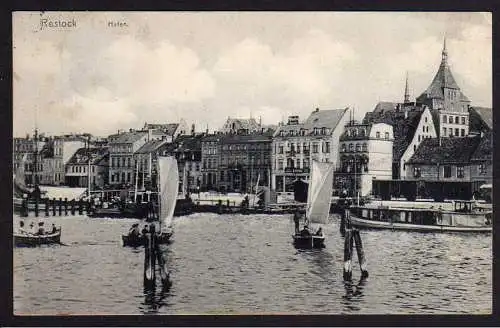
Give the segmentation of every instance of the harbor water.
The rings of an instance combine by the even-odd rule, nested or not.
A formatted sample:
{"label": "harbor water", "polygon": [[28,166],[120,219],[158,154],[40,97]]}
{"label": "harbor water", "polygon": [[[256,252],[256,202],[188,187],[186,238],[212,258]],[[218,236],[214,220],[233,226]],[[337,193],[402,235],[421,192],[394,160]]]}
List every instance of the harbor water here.
{"label": "harbor water", "polygon": [[[165,253],[171,273],[172,287],[164,291],[159,284],[155,290],[145,290],[143,286],[144,249],[123,247],[120,238],[137,219],[100,219],[83,216],[51,217],[45,221],[62,227],[61,245],[45,246],[34,248],[14,248],[14,310],[16,315],[121,314],[368,314],[409,314],[413,313],[446,314],[487,314],[492,312],[492,234],[456,234],[422,233],[384,230],[361,231],[370,277],[360,282],[360,270],[354,257],[353,283],[345,283],[342,278],[343,262],[343,239],[340,235],[338,217],[332,216],[330,224],[323,227],[326,237],[326,248],[320,250],[298,251],[292,245],[293,226],[290,216],[193,214],[189,216],[174,218],[175,237]],[[20,218],[14,218],[15,226]]]}

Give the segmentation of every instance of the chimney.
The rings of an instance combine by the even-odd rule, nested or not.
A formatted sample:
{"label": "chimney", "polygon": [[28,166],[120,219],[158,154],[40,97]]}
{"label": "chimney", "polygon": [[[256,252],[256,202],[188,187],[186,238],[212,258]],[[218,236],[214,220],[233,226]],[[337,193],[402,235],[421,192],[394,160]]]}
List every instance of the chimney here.
{"label": "chimney", "polygon": [[191,127],[191,135],[195,135],[195,124],[193,123]]}

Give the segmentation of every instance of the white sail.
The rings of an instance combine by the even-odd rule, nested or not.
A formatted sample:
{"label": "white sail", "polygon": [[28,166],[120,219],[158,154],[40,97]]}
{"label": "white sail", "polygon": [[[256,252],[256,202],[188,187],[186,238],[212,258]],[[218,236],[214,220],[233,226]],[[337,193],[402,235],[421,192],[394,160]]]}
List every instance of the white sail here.
{"label": "white sail", "polygon": [[307,205],[306,218],[313,223],[327,223],[327,220],[329,213],[333,183],[333,171],[334,167],[332,163],[312,161],[311,171],[309,183],[309,187],[307,201]]}
{"label": "white sail", "polygon": [[158,171],[158,184],[159,204],[160,208],[159,213],[159,217],[162,231],[167,231],[171,226],[173,216],[175,208],[178,190],[179,176],[177,162],[175,157],[158,157],[157,165]]}

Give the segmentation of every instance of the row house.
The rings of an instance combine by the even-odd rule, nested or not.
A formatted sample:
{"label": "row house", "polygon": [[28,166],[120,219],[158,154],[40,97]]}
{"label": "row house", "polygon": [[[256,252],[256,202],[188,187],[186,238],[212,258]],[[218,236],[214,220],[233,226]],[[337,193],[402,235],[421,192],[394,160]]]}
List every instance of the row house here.
{"label": "row house", "polygon": [[158,156],[165,156],[168,152],[172,144],[164,139],[154,139],[146,142],[134,153],[134,166],[137,173],[134,177],[134,185],[137,181],[137,186],[139,190],[150,190],[155,185],[156,185],[157,169],[156,165]]}
{"label": "row house", "polygon": [[167,123],[163,124],[153,123],[148,123],[146,122],[142,130],[144,131],[148,131],[150,135],[150,140],[155,139],[160,139],[164,140],[168,143],[173,142],[178,136],[187,134],[188,126],[184,119],[180,119],[179,123]]}
{"label": "row house", "polygon": [[109,167],[109,151],[107,147],[95,148],[90,148],[87,147],[78,149],[76,153],[72,156],[66,165],[65,180],[65,184],[70,187],[78,187],[87,188],[89,185],[89,178],[91,190],[102,189],[108,184],[108,179],[109,175],[108,171]]}
{"label": "row house", "polygon": [[65,185],[65,166],[78,150],[78,149],[86,147],[91,136],[85,135],[67,135],[65,136],[57,136],[53,138],[51,144],[53,157],[46,160],[50,161],[50,173],[53,183],[49,184],[60,185]]}
{"label": "row house", "polygon": [[134,156],[135,152],[147,142],[148,138],[148,132],[142,131],[136,131],[131,129],[129,132],[123,132],[108,137],[109,157],[109,184],[111,185],[132,186],[135,181],[135,161]]}
{"label": "row house", "polygon": [[269,185],[271,172],[271,152],[273,132],[272,130],[265,131],[261,131],[247,134],[228,134],[220,135],[219,143],[220,145],[220,152],[218,170],[218,182],[217,186],[220,191],[233,192],[252,192],[257,184],[262,185]]}
{"label": "row house", "polygon": [[[481,141],[481,136],[471,136],[469,137],[447,138],[440,138],[428,139],[421,143],[417,150],[406,164],[406,180],[413,180],[438,183],[435,185],[441,188],[447,187],[452,189],[451,197],[467,194],[469,198],[472,194],[472,178],[477,169],[477,165],[473,164],[472,158]],[[418,196],[425,197],[433,191],[426,190],[423,184],[418,191]],[[450,194],[448,190],[445,194]]]}
{"label": "row house", "polygon": [[[36,138],[28,136],[21,138],[13,138],[13,171],[18,170],[24,158],[25,162],[24,165],[26,184],[34,184],[34,176],[36,172],[39,183],[41,178],[43,170],[43,157],[42,150],[47,142],[48,139],[42,134]],[[35,160],[36,155],[37,169],[34,168]]]}
{"label": "row house", "polygon": [[470,133],[478,134],[491,132],[493,129],[493,117],[492,108],[475,106],[474,107],[470,107],[469,111],[470,119],[469,129]]}
{"label": "row house", "polygon": [[220,142],[223,135],[221,132],[216,134],[210,134],[204,135],[201,141],[201,167],[202,177],[200,189],[204,191],[207,190],[213,190],[217,188],[219,181],[218,175],[219,169],[220,147]]}
{"label": "row house", "polygon": [[339,137],[340,145],[340,153],[338,166],[335,172],[334,179],[334,185],[336,190],[343,190],[347,192],[349,196],[368,196],[372,191],[372,183],[373,179],[389,180],[392,176],[392,158],[394,137],[392,125],[384,123],[366,123],[351,121],[345,125],[344,133]]}
{"label": "row house", "polygon": [[317,109],[311,113],[304,123],[299,123],[299,116],[290,116],[286,125],[279,126],[273,136],[272,149],[272,188],[278,192],[289,192],[293,191],[293,184],[295,180],[300,179],[307,181],[309,177],[310,163],[312,160],[337,163],[338,159],[339,139],[348,120],[347,108],[343,109],[329,110],[321,110]]}
{"label": "row house", "polygon": [[201,167],[202,155],[202,144],[203,134],[195,134],[192,128],[192,135],[182,135],[178,137],[174,143],[172,154],[176,157],[179,170],[179,191],[185,194],[199,191],[202,183],[202,171]]}
{"label": "row house", "polygon": [[473,190],[477,192],[479,187],[484,184],[492,184],[493,180],[493,132],[487,132],[481,135],[481,140],[476,150],[472,155],[471,160],[471,181],[474,182]]}
{"label": "row house", "polygon": [[392,159],[392,179],[404,179],[406,171],[405,163],[411,158],[421,142],[427,139],[437,137],[437,133],[433,115],[428,106],[420,106],[412,104],[396,104],[394,109],[380,111],[376,109],[372,112],[367,113],[362,122],[374,124],[379,123],[387,124],[392,126],[394,138],[393,142]]}

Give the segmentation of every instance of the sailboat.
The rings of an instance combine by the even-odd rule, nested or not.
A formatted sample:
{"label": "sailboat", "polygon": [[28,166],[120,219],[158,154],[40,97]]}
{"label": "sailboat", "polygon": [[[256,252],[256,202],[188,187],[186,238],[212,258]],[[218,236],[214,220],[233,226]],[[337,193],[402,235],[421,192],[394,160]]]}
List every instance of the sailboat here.
{"label": "sailboat", "polygon": [[[156,242],[160,244],[164,243],[168,243],[173,233],[172,225],[172,221],[177,199],[179,180],[178,168],[176,159],[172,156],[166,157],[158,157],[157,164],[158,178],[157,183],[158,187],[159,225],[159,229],[154,229],[158,231],[155,237]],[[140,246],[146,244],[146,239],[144,235],[136,236],[126,235],[122,235],[123,246]]]}
{"label": "sailboat", "polygon": [[[322,224],[326,224],[328,219],[333,185],[333,172],[334,168],[333,163],[312,161],[311,172],[309,182],[309,188],[307,198],[305,224],[305,228],[292,236],[295,246],[299,248],[323,248],[325,237],[321,227],[317,227]],[[317,233],[313,233],[315,228],[320,228]],[[309,223],[317,225],[315,226],[309,226]]]}

